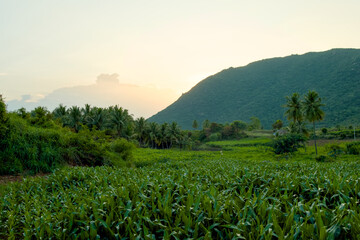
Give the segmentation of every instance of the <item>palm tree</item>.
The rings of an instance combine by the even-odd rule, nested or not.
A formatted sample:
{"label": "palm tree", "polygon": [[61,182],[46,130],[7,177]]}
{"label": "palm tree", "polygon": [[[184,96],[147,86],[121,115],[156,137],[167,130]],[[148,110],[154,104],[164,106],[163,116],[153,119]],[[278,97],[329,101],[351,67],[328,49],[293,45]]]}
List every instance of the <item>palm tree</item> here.
{"label": "palm tree", "polygon": [[146,134],[146,131],[147,123],[145,119],[146,118],[141,117],[139,118],[137,118],[134,123],[135,127],[135,136],[138,140],[139,141],[139,145],[142,146],[144,142]]}
{"label": "palm tree", "polygon": [[90,117],[92,112],[92,109],[90,104],[85,104],[85,107],[81,108],[82,118],[82,123],[87,125],[90,129],[92,128],[91,119]]}
{"label": "palm tree", "polygon": [[87,122],[89,127],[94,127],[98,130],[102,130],[106,122],[106,113],[104,109],[103,108],[99,108],[95,107],[93,109],[92,107],[90,114],[87,116],[86,121]]}
{"label": "palm tree", "polygon": [[53,113],[53,117],[56,119],[60,119],[64,125],[64,121],[67,114],[67,110],[65,105],[61,104],[56,108],[54,109],[52,113]]}
{"label": "palm tree", "polygon": [[158,136],[159,128],[157,123],[156,122],[152,122],[149,124],[148,133],[148,138],[151,143],[151,148],[155,148],[158,141]]}
{"label": "palm tree", "polygon": [[324,114],[324,112],[319,108],[325,105],[321,103],[321,99],[316,91],[310,91],[305,95],[303,105],[304,113],[305,117],[308,121],[313,123],[313,133],[315,146],[316,154],[317,156],[317,146],[316,141],[315,126],[315,122],[318,121],[323,120]]}
{"label": "palm tree", "polygon": [[166,148],[164,147],[169,148],[169,139],[170,141],[169,134],[169,125],[168,123],[164,123],[160,126],[159,135],[161,147],[162,149]]}
{"label": "palm tree", "polygon": [[171,148],[174,142],[178,142],[181,132],[179,125],[175,122],[172,122],[169,127],[168,134],[169,132],[170,144],[170,148]]}
{"label": "palm tree", "polygon": [[302,104],[300,99],[300,95],[297,93],[293,93],[293,95],[291,96],[287,96],[286,98],[287,102],[285,106],[283,106],[287,108],[287,111],[284,113],[287,115],[287,119],[293,121],[294,125],[295,126],[300,125],[297,127],[299,127],[298,131],[300,132],[301,131],[300,126],[302,124],[296,124],[303,121]]}
{"label": "palm tree", "polygon": [[74,129],[76,131],[74,132],[79,132],[80,128],[81,128],[82,120],[82,116],[80,108],[76,106],[72,106],[68,111],[68,117],[66,125]]}
{"label": "palm tree", "polygon": [[115,107],[111,108],[110,115],[110,122],[113,127],[117,130],[119,138],[120,136],[121,138],[124,129],[130,121],[133,121],[131,115],[129,115],[128,110],[121,107],[119,107],[116,105]]}

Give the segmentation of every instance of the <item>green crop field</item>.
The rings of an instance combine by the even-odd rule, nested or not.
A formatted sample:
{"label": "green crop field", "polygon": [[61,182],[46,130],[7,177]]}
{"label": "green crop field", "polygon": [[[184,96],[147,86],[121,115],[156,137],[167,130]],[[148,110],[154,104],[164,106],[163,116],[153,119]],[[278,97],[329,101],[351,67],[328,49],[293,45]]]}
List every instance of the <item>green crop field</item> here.
{"label": "green crop field", "polygon": [[[130,168],[90,167],[76,167],[61,169],[45,177],[28,178],[21,182],[10,183],[1,187],[0,214],[0,238],[19,239],[360,239],[360,160],[358,155],[341,155],[329,162],[315,162],[313,148],[303,150],[286,158],[275,156],[264,144],[266,140],[250,139],[242,141],[212,142],[207,144],[225,147],[219,151],[193,151],[136,149],[134,156],[134,166]],[[326,154],[329,149],[325,146],[319,149],[319,154]]]}

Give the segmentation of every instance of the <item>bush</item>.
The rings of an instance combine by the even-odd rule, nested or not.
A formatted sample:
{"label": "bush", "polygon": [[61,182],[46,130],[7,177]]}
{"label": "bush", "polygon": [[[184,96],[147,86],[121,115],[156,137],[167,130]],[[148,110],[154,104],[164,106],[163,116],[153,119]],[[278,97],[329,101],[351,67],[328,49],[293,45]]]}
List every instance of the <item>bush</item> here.
{"label": "bush", "polygon": [[66,161],[71,164],[76,165],[95,166],[99,166],[103,165],[105,160],[106,150],[103,144],[106,140],[102,137],[89,131],[89,130],[85,128],[76,133],[69,132],[65,141],[63,151],[63,156]]}
{"label": "bush", "polygon": [[336,144],[331,144],[326,147],[329,152],[328,153],[329,156],[335,159],[344,152],[343,148],[340,146]]}
{"label": "bush", "polygon": [[321,130],[322,134],[326,135],[328,131],[328,129],[326,128],[322,128]]}
{"label": "bush", "polygon": [[330,161],[329,157],[328,157],[324,155],[320,155],[316,157],[315,156],[315,160],[319,162],[329,162]]}
{"label": "bush", "polygon": [[24,171],[28,171],[32,174],[40,172],[50,172],[60,164],[62,160],[61,153],[61,134],[59,131],[52,129],[46,129],[30,127],[25,120],[17,116],[10,119],[10,131],[8,137],[4,140],[3,145],[4,149],[1,151],[0,158],[1,165],[0,168],[0,174],[16,174]]}
{"label": "bush", "polygon": [[209,141],[216,141],[221,140],[221,134],[219,133],[212,133],[209,137]]}
{"label": "bush", "polygon": [[133,150],[135,149],[135,145],[132,143],[124,139],[119,139],[111,143],[111,150],[116,153],[125,161],[132,161],[133,159]]}
{"label": "bush", "polygon": [[271,144],[271,145],[275,154],[291,153],[297,151],[298,149],[299,148],[303,146],[306,139],[303,135],[295,134],[289,134],[287,135],[282,136],[275,138]]}
{"label": "bush", "polygon": [[346,144],[346,150],[347,154],[356,155],[360,155],[360,142],[354,142]]}

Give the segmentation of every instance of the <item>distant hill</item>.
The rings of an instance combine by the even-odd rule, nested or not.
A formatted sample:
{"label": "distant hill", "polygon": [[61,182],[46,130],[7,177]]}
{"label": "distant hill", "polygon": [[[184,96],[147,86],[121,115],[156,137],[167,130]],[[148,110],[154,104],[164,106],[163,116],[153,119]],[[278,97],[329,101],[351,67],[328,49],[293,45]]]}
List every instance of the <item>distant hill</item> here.
{"label": "distant hill", "polygon": [[312,52],[301,55],[292,55],[287,57],[267,59],[251,63],[244,67],[230,68],[222,71],[203,80],[165,109],[153,116],[148,120],[158,122],[164,122],[177,121],[184,129],[190,129],[194,119],[200,123],[206,119],[217,122],[223,123],[235,120],[242,120],[248,122],[250,117],[255,116],[259,118],[265,128],[271,128],[271,124],[278,119],[286,120],[284,113],[285,96],[291,95],[294,91],[303,95],[309,90],[314,90],[318,92],[326,105],[324,109],[326,114],[325,119],[320,125],[325,126],[333,126],[337,124],[346,125],[360,124],[360,49],[334,49],[323,52]]}

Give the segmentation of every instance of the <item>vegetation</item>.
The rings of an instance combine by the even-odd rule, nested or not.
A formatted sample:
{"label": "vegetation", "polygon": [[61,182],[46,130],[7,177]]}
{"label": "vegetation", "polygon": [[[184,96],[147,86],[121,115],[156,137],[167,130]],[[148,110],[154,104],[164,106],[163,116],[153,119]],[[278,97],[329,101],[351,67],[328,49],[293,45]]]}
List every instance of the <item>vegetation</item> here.
{"label": "vegetation", "polygon": [[[86,105],[82,108],[75,106],[68,109],[62,104],[51,113],[46,108],[38,107],[31,112],[21,109],[14,113],[8,113],[1,97],[0,100],[0,174],[54,172],[45,177],[26,178],[22,181],[3,185],[0,180],[0,239],[195,239],[357,239],[360,235],[359,183],[360,171],[359,162],[360,142],[331,143],[317,148],[312,152],[302,148],[307,140],[305,120],[313,123],[313,135],[316,136],[315,121],[322,120],[321,100],[316,92],[310,91],[301,102],[299,93],[287,98],[287,118],[292,121],[283,135],[279,130],[284,130],[282,119],[277,120],[273,125],[273,129],[278,131],[274,138],[271,130],[263,130],[259,117],[251,117],[249,124],[238,120],[224,124],[204,120],[199,131],[197,120],[193,121],[193,131],[183,131],[176,122],[159,124],[140,118],[134,120],[127,110],[117,106],[102,108]],[[345,133],[339,128],[322,130],[322,137],[329,136],[336,131],[341,135]],[[356,137],[356,130],[352,127],[345,131],[351,130]]]}
{"label": "vegetation", "polygon": [[[323,120],[324,113],[320,107],[325,105],[321,103],[321,99],[316,91],[309,91],[305,96],[303,101],[300,99],[300,95],[297,93],[293,93],[291,97],[286,97],[287,103],[285,106],[287,109],[285,113],[287,115],[287,119],[291,120],[289,128],[290,132],[304,135],[308,137],[308,132],[305,125],[304,119],[313,124],[313,136],[315,145],[316,155],[317,155],[316,133],[315,128],[315,122],[318,121]],[[325,132],[322,130],[323,134]]]}
{"label": "vegetation", "polygon": [[275,153],[278,154],[292,153],[298,150],[299,148],[304,146],[306,139],[303,135],[297,134],[290,134],[286,135],[280,136],[273,141],[272,146],[274,150]]}
{"label": "vegetation", "polygon": [[192,121],[196,118],[198,122],[202,122],[206,119],[223,124],[237,120],[247,121],[251,116],[257,116],[265,129],[270,129],[273,122],[277,119],[285,121],[284,109],[279,108],[283,103],[283,98],[297,92],[301,95],[306,94],[310,88],[320,94],[327,105],[323,108],[327,118],[318,125],[330,127],[338,124],[346,126],[355,124],[360,125],[360,100],[357,86],[360,85],[360,50],[354,49],[334,49],[329,51],[316,53],[309,53],[302,55],[294,55],[282,58],[274,58],[255,62],[243,67],[226,69],[205,79],[199,83],[188,92],[183,95],[175,102],[164,110],[150,118],[149,121],[168,122],[174,118],[183,129],[191,129]]}
{"label": "vegetation", "polygon": [[[360,191],[358,182],[360,170],[357,156],[341,154],[333,161],[318,162],[313,159],[314,152],[297,151],[289,160],[279,161],[277,157],[266,145],[270,139],[249,138],[237,141],[208,142],[212,146],[220,146],[223,151],[188,151],[139,148],[134,151],[133,158],[137,168],[113,168],[104,166],[94,168],[76,167],[59,170],[47,177],[27,178],[23,182],[11,183],[1,192],[0,209],[0,238],[87,239],[134,239],[138,238],[161,239],[183,239],[187,238],[206,239],[311,239],[357,239],[360,233],[360,211],[358,205]],[[319,146],[319,154],[326,156],[328,148]]]}

